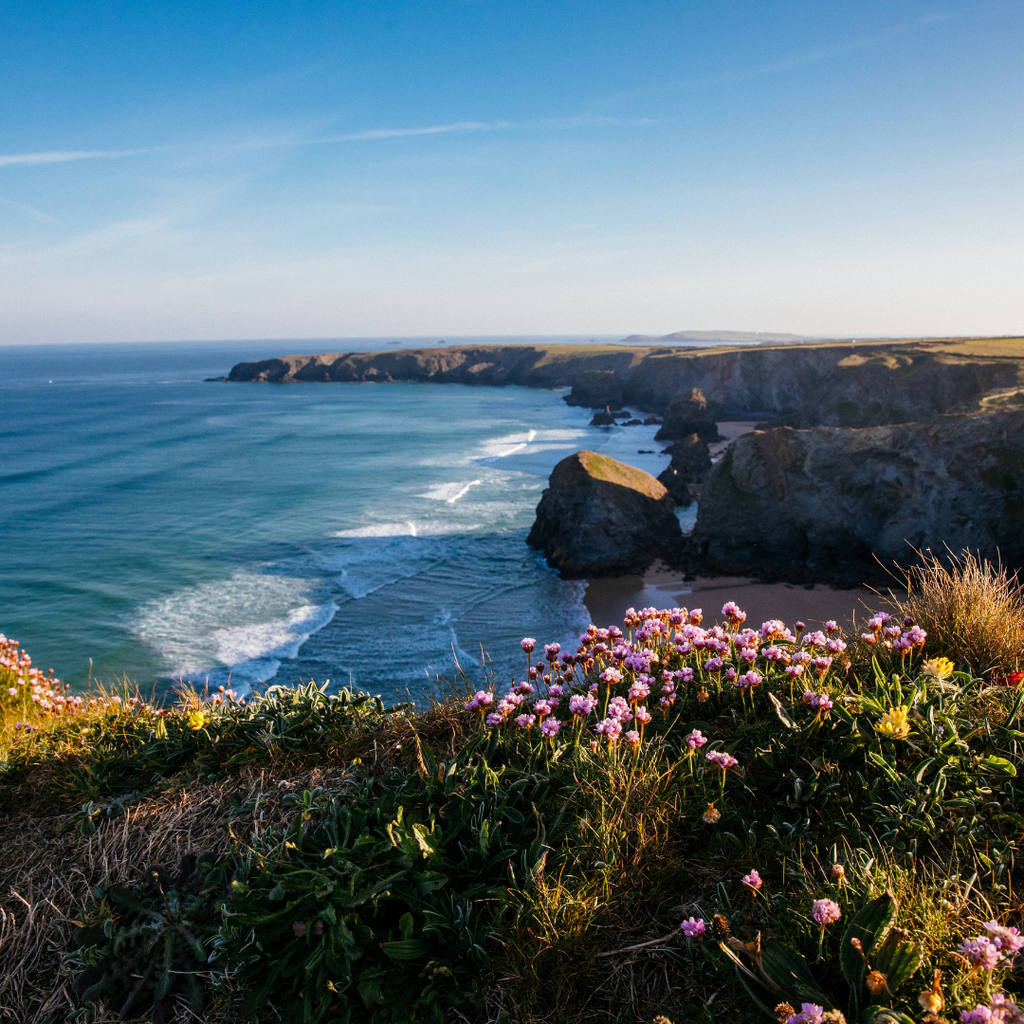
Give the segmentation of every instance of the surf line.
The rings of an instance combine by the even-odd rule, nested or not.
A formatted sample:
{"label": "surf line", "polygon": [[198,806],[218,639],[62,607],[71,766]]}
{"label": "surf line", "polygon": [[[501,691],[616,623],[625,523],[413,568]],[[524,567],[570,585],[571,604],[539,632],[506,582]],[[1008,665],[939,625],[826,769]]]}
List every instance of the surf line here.
{"label": "surf line", "polygon": [[452,496],[446,499],[446,503],[451,504],[455,502],[465,495],[473,486],[479,485],[483,482],[478,479],[468,483]]}

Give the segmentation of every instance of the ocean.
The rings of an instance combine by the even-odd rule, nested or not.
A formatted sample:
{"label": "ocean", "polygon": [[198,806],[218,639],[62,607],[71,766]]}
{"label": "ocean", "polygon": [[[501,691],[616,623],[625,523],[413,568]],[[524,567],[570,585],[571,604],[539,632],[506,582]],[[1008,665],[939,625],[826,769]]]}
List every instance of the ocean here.
{"label": "ocean", "polygon": [[422,698],[462,672],[479,684],[493,672],[501,681],[521,666],[520,638],[569,643],[589,620],[583,601],[585,582],[561,580],[524,541],[550,470],[558,460],[583,447],[598,450],[657,474],[669,462],[652,439],[656,427],[592,428],[590,411],[566,406],[562,391],[414,383],[265,385],[206,383],[239,361],[296,351],[357,350],[438,343],[433,339],[0,347],[0,632],[21,641],[36,663],[78,686],[127,677],[145,692],[163,692],[177,680],[247,689],[312,680],[378,692],[387,699]]}

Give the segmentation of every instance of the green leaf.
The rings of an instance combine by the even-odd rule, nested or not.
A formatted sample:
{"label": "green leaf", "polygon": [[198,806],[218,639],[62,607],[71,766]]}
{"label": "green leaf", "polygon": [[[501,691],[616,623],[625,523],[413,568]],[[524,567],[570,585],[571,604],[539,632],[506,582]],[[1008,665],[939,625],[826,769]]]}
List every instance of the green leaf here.
{"label": "green leaf", "polygon": [[385,942],[381,943],[381,948],[388,957],[395,960],[414,960],[427,955],[430,950],[430,944],[420,939],[402,939],[404,940]]}
{"label": "green leaf", "polygon": [[887,892],[867,903],[850,921],[843,935],[840,954],[840,964],[842,972],[851,989],[851,1016],[856,1014],[866,975],[865,961],[851,943],[851,939],[858,939],[866,956],[870,957],[872,950],[892,924],[897,911],[897,903],[892,894]]}
{"label": "green leaf", "polygon": [[779,941],[769,939],[762,942],[760,969],[765,978],[780,988],[795,995],[798,999],[829,1007],[833,1002],[823,993],[810,971],[809,965],[802,955]]}
{"label": "green leaf", "polygon": [[874,956],[874,966],[886,976],[890,990],[894,993],[917,971],[923,959],[923,951],[920,946],[908,940],[909,934],[905,929],[893,928],[880,946],[876,950]]}
{"label": "green leaf", "polygon": [[990,755],[980,759],[979,767],[988,771],[1013,777],[1017,774],[1016,769],[1010,761],[1004,758]]}

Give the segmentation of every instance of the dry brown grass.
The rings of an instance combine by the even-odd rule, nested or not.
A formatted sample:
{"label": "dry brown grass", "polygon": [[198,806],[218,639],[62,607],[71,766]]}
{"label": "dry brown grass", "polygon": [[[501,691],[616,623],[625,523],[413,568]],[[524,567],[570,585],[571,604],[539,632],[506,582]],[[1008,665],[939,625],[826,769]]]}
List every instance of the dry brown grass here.
{"label": "dry brown grass", "polygon": [[926,654],[947,656],[960,667],[967,667],[982,676],[1019,669],[1024,661],[1024,587],[1016,572],[1011,574],[1006,567],[965,550],[959,555],[942,558],[929,552],[923,553],[921,564],[901,573],[902,592],[890,591],[890,601],[901,615],[911,617],[928,632]]}
{"label": "dry brown grass", "polygon": [[[47,817],[6,816],[0,822],[0,1021],[39,1024],[56,1011],[73,1009],[77,1004],[69,994],[69,980],[60,966],[76,916],[80,915],[96,884],[134,882],[148,864],[175,864],[186,854],[203,850],[226,851],[250,844],[261,832],[284,825],[289,815],[282,801],[287,793],[319,786],[341,787],[348,771],[342,764],[334,763],[285,773],[279,768],[249,772],[214,785],[197,785],[149,798],[129,808],[123,817],[104,823],[94,835],[85,836],[69,813]],[[196,1020],[186,1013],[181,1020]],[[221,1019],[207,1014],[208,1021]]]}

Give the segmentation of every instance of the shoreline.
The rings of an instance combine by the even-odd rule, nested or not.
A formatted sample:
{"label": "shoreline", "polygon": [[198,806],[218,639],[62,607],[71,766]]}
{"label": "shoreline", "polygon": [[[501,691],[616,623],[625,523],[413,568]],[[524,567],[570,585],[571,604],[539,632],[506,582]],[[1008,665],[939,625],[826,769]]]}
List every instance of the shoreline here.
{"label": "shoreline", "polygon": [[754,625],[771,618],[780,618],[789,625],[798,620],[805,621],[809,629],[819,629],[827,619],[835,619],[844,630],[852,627],[855,619],[859,620],[888,603],[867,586],[839,588],[824,584],[805,585],[784,583],[766,583],[742,576],[688,577],[681,572],[655,565],[642,575],[630,575],[588,580],[584,601],[595,626],[621,625],[628,607],[701,607],[707,620],[718,620],[720,608],[727,601],[735,601],[747,615],[747,622]]}

